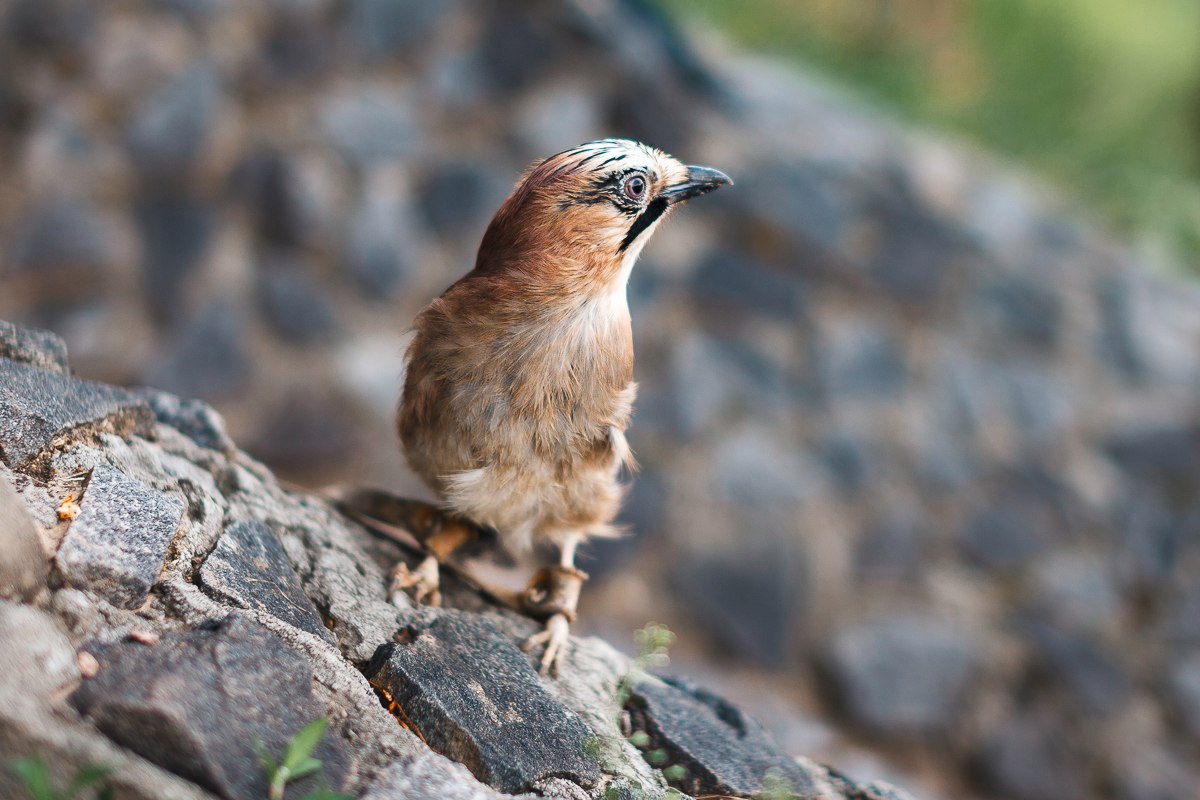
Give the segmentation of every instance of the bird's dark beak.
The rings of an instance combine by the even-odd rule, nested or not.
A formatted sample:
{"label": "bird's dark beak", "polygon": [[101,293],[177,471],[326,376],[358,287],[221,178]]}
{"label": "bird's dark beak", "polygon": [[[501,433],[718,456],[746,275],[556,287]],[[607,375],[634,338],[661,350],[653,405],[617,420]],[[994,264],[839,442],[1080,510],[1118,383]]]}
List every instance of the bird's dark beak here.
{"label": "bird's dark beak", "polygon": [[724,185],[733,185],[732,179],[719,170],[701,166],[687,166],[687,180],[669,186],[663,191],[661,196],[671,205],[708,193]]}

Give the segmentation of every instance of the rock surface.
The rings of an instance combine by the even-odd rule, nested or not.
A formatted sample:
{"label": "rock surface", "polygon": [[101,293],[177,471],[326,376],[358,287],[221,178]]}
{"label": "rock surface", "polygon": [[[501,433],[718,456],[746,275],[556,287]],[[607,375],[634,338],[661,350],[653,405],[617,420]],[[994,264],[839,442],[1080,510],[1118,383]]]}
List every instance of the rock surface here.
{"label": "rock surface", "polygon": [[[303,657],[287,648],[281,640],[250,619],[234,614],[219,622],[182,633],[171,633],[152,643],[131,641],[102,645],[83,645],[100,666],[71,697],[71,704],[109,738],[168,770],[232,800],[258,800],[267,794],[268,784],[254,745],[278,760],[291,737],[323,712],[313,695],[313,672]],[[351,767],[347,746],[339,739],[325,738],[312,753],[323,765],[322,773],[333,789],[344,787]]]}
{"label": "rock surface", "polygon": [[[633,664],[599,640],[571,640],[556,679],[539,678],[532,656],[517,647],[538,625],[489,602],[448,575],[444,587],[448,608],[432,609],[387,601],[385,571],[399,554],[314,497],[284,491],[269,471],[222,441],[219,418],[202,405],[147,391],[160,421],[142,430],[57,440],[40,456],[46,467],[19,468],[0,484],[0,518],[17,523],[5,532],[56,548],[54,576],[32,571],[16,546],[0,549],[0,575],[20,574],[23,589],[0,606],[0,755],[41,757],[62,783],[95,763],[113,768],[107,782],[121,797],[256,800],[266,796],[268,781],[260,753],[278,761],[298,731],[323,717],[329,726],[312,751],[320,770],[289,785],[288,798],[324,788],[374,800],[637,797],[663,798],[668,782],[620,732],[617,687]],[[853,784],[810,762],[795,761],[773,745],[755,722],[712,694],[693,688],[639,707],[638,720],[684,748],[695,775],[717,776],[709,783],[754,792],[750,777],[771,766],[782,770],[808,798],[874,797],[874,784]],[[108,390],[55,372],[63,419],[81,416],[71,403]],[[27,414],[42,402],[34,395],[10,393],[11,414]],[[0,790],[14,796],[20,789],[8,774],[0,776]],[[707,713],[701,734],[687,714]],[[0,359],[0,370],[36,367]],[[77,511],[68,510],[86,475]],[[54,360],[54,347],[30,359]]]}
{"label": "rock surface", "polygon": [[[91,382],[72,380],[57,370],[52,371],[9,360],[0,360],[0,458],[13,469],[45,469],[52,451],[68,444],[93,438],[102,433],[151,435],[153,416],[146,402],[124,390]],[[48,351],[43,359],[53,361],[58,357],[56,351]]]}
{"label": "rock surface", "polygon": [[671,783],[693,795],[730,795],[746,797],[761,793],[772,772],[793,792],[804,797],[837,794],[824,776],[816,775],[779,749],[756,722],[720,698],[692,684],[645,679],[634,686],[629,706],[633,730],[648,734],[647,750],[664,750],[666,764],[682,767],[685,772]]}
{"label": "rock surface", "polygon": [[[528,790],[551,777],[564,778],[587,789],[596,785],[600,776],[598,763],[587,756],[587,740],[592,734],[585,724],[545,690],[526,656],[482,618],[446,613],[427,626],[411,626],[400,631],[401,642],[382,646],[365,673],[373,686],[386,692],[403,710],[404,717],[432,748],[466,765],[478,779],[510,794]],[[447,674],[456,676],[452,683],[445,680]]]}
{"label": "rock surface", "polygon": [[332,642],[335,638],[324,626],[316,609],[305,594],[282,546],[272,531],[264,523],[244,522],[226,527],[214,550],[205,560],[199,571],[199,584],[206,593],[221,601],[243,608],[251,608],[272,615],[295,627]]}
{"label": "rock surface", "polygon": [[45,583],[48,576],[48,564],[37,529],[24,503],[4,475],[0,472],[0,552],[7,554],[0,561],[0,598],[11,599],[30,599]]}
{"label": "rock surface", "polygon": [[148,488],[112,467],[98,466],[91,472],[78,512],[58,550],[54,563],[67,585],[86,589],[123,608],[135,608],[142,604],[158,576],[185,509],[181,499]]}

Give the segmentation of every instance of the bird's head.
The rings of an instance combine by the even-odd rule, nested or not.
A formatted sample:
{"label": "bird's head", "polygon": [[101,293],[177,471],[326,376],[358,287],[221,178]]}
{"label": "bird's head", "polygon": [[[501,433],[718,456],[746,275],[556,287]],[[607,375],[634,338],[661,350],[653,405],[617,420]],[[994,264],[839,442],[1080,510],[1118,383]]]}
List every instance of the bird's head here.
{"label": "bird's head", "polygon": [[607,139],[590,142],[549,157],[526,172],[496,214],[484,235],[475,267],[479,273],[521,275],[549,289],[559,287],[588,294],[623,289],[633,265],[652,232],[674,207],[689,199],[733,183],[723,172],[705,167],[685,165],[662,151],[628,139]]}

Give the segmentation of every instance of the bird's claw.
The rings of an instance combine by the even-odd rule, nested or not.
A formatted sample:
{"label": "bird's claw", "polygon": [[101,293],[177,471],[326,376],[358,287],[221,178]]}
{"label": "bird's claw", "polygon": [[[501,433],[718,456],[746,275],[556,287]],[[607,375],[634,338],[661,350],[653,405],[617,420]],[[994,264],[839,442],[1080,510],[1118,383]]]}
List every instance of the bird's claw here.
{"label": "bird's claw", "polygon": [[390,582],[388,596],[394,602],[399,593],[406,592],[414,602],[436,607],[441,605],[439,562],[430,554],[414,569],[410,569],[406,563],[398,562],[389,573]]}
{"label": "bird's claw", "polygon": [[523,610],[528,614],[536,618],[547,618],[556,614],[563,614],[571,623],[575,619],[578,602],[583,584],[588,578],[587,574],[577,568],[564,566],[556,566],[540,570],[535,574],[521,598]]}
{"label": "bird's claw", "polygon": [[546,645],[540,660],[541,665],[539,672],[542,676],[557,674],[559,661],[563,652],[563,647],[569,636],[570,622],[565,613],[556,613],[546,619],[545,626],[543,630],[531,636],[521,645],[521,649],[527,652],[540,645]]}

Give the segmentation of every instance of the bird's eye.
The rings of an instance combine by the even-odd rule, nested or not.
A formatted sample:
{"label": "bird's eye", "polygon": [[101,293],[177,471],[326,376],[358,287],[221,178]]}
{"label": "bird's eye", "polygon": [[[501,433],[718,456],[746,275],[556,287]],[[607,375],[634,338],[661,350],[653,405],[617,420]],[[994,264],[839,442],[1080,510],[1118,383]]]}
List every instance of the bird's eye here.
{"label": "bird's eye", "polygon": [[622,190],[625,196],[630,199],[635,201],[639,201],[644,197],[646,190],[646,182],[645,178],[639,175],[632,175],[624,180],[622,186]]}

